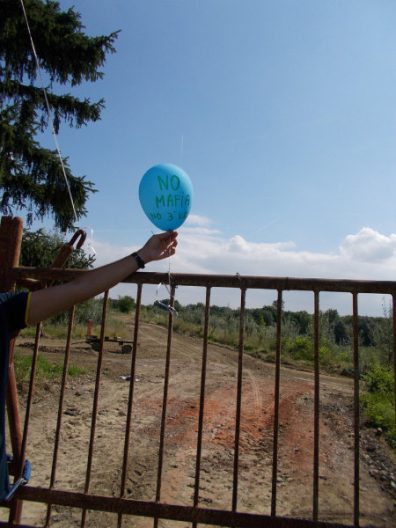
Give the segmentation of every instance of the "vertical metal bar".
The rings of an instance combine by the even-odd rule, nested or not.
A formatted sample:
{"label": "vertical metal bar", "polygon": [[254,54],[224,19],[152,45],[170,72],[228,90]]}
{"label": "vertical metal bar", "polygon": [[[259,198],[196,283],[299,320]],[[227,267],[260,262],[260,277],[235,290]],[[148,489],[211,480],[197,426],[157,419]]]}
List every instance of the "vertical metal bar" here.
{"label": "vertical metal bar", "polygon": [[38,355],[40,332],[41,334],[41,322],[36,327],[35,341],[34,346],[32,361],[31,371],[28,394],[26,406],[25,418],[21,451],[20,470],[21,472],[23,467],[25,458],[29,425],[31,413],[36,370]]}
{"label": "vertical metal bar", "polygon": [[319,292],[315,290],[314,295],[314,446],[313,469],[313,520],[318,521],[318,508],[319,486],[319,459],[320,419],[320,357],[319,353],[320,349],[320,336],[319,313]]}
{"label": "vertical metal bar", "polygon": [[[155,501],[160,503],[161,493],[163,462],[165,436],[165,432],[167,409],[167,405],[169,384],[170,362],[173,328],[173,310],[169,310],[168,325],[167,347],[165,367],[164,382],[163,400],[160,433],[159,456],[157,477],[156,496]],[[172,308],[174,304],[175,286],[171,286],[170,305]],[[158,517],[155,516],[153,524],[154,528],[158,528]]]}
{"label": "vertical metal bar", "polygon": [[[21,450],[23,434],[21,424],[21,419],[19,411],[19,402],[14,363],[14,354],[15,338],[10,341],[9,358],[8,374],[7,397],[7,409],[10,437],[14,461],[14,468],[15,482],[17,479],[22,467],[21,462]],[[14,498],[11,504],[8,522],[10,526],[20,523],[21,518],[23,501]]]}
{"label": "vertical metal bar", "polygon": [[240,432],[241,411],[242,389],[243,360],[244,344],[245,309],[246,293],[244,287],[241,291],[240,316],[239,343],[238,368],[237,381],[237,391],[236,412],[235,433],[234,456],[233,483],[232,502],[232,510],[234,513],[237,509],[238,489],[239,465],[239,454]]}
{"label": "vertical metal bar", "polygon": [[[205,313],[203,339],[203,348],[201,374],[200,395],[197,444],[196,463],[195,475],[194,498],[193,506],[197,507],[199,503],[200,473],[202,449],[203,425],[205,397],[207,362],[208,334],[209,324],[210,298],[211,288],[207,286],[206,290]],[[195,521],[192,526],[196,528],[197,524]]]}
{"label": "vertical metal bar", "polygon": [[360,505],[359,487],[360,479],[360,465],[359,461],[360,457],[360,413],[359,390],[359,379],[360,375],[359,368],[359,337],[358,314],[358,295],[355,291],[353,294],[353,353],[354,375],[354,526],[359,528],[359,521],[360,513],[359,509]]}
{"label": "vertical metal bar", "polygon": [[396,424],[396,296],[394,293],[392,296],[392,308],[393,330],[393,355],[394,377],[394,401],[395,421],[395,426]]}
{"label": "vertical metal bar", "polygon": [[10,428],[10,437],[14,459],[19,461],[23,435],[20,419],[19,406],[19,402],[14,363],[14,354],[15,338],[13,338],[10,343],[9,358],[8,375],[7,398],[7,408],[8,420]]}
{"label": "vertical metal bar", "polygon": [[[130,433],[131,427],[133,403],[135,380],[136,362],[138,343],[139,326],[142,291],[143,285],[139,283],[137,290],[137,298],[135,312],[134,334],[133,341],[133,347],[131,360],[130,377],[127,417],[126,425],[122,471],[120,489],[120,498],[124,496],[126,483],[129,454]],[[121,528],[122,522],[122,514],[118,514],[117,528]]]}
{"label": "vertical metal bar", "polygon": [[280,375],[281,355],[282,309],[282,291],[278,290],[277,309],[277,326],[276,349],[276,362],[275,377],[274,400],[274,418],[273,441],[273,452],[272,475],[272,485],[271,508],[271,516],[276,516],[277,484],[278,449],[279,425],[279,413],[280,391]]}
{"label": "vertical metal bar", "polygon": [[[105,329],[109,291],[105,292],[102,309],[102,317],[100,339],[100,346],[98,356],[94,394],[90,436],[89,448],[87,464],[85,485],[84,489],[84,493],[88,493],[90,484],[93,452],[94,446],[96,427],[100,383],[101,377],[101,371],[103,356],[103,349],[105,333]],[[82,513],[81,524],[82,528],[85,526],[86,516],[87,509],[83,509]]]}
{"label": "vertical metal bar", "polygon": [[[63,408],[66,381],[67,377],[70,354],[71,342],[71,338],[73,327],[75,311],[75,305],[69,311],[68,329],[64,360],[59,401],[57,421],[53,454],[53,458],[49,489],[53,488],[55,483],[60,439],[60,432],[62,424]],[[45,526],[49,526],[51,518],[51,513],[52,505],[48,503]]]}

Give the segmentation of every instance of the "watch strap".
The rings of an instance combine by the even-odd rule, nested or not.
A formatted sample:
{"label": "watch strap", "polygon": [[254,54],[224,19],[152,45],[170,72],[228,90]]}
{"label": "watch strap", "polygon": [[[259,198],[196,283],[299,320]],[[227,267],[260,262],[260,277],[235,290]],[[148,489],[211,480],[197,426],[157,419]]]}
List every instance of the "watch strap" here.
{"label": "watch strap", "polygon": [[145,263],[144,261],[137,252],[133,252],[135,253],[132,253],[132,256],[135,260],[137,264],[139,269],[141,269],[145,268]]}

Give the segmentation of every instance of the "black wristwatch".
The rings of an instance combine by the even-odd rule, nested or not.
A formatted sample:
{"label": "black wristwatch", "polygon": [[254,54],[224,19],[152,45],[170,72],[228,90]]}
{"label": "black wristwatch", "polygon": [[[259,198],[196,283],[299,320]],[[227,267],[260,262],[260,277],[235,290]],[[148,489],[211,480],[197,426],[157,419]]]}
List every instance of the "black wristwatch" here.
{"label": "black wristwatch", "polygon": [[130,256],[134,257],[135,260],[138,266],[138,269],[142,269],[145,268],[145,263],[143,259],[142,259],[138,253],[135,252]]}

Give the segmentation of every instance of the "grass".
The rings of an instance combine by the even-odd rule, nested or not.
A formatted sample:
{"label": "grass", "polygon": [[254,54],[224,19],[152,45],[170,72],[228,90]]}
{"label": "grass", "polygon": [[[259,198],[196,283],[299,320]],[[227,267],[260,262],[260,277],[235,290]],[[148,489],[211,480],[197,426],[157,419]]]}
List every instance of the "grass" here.
{"label": "grass", "polygon": [[[36,379],[40,381],[52,381],[61,377],[63,370],[63,364],[51,362],[44,357],[39,355],[37,359],[36,368]],[[32,356],[21,355],[17,349],[14,358],[15,373],[18,383],[28,381],[30,378],[32,363]],[[69,377],[78,377],[86,373],[86,369],[74,365],[70,365],[67,372]]]}
{"label": "grass", "polygon": [[[106,328],[106,335],[113,337],[117,336],[130,339],[131,338],[130,331],[127,330],[125,326],[125,322],[114,316],[110,315],[107,321]],[[44,323],[43,328],[43,332],[45,336],[56,339],[66,339],[68,329],[66,324],[60,324]],[[72,335],[72,339],[85,339],[87,332],[87,325],[81,324],[77,324],[73,326]],[[34,339],[36,332],[36,327],[27,327],[20,332],[20,337],[30,338]],[[93,335],[100,335],[100,325],[94,325],[92,331]]]}
{"label": "grass", "polygon": [[[68,329],[67,324],[54,324],[45,322],[42,327],[42,330],[45,336],[57,339],[63,339],[67,337],[67,333]],[[78,324],[73,326],[72,337],[75,339],[81,339],[85,337],[87,332],[87,328],[86,325]],[[26,338],[34,338],[36,334],[36,327],[31,326],[25,328],[21,331],[19,335]]]}

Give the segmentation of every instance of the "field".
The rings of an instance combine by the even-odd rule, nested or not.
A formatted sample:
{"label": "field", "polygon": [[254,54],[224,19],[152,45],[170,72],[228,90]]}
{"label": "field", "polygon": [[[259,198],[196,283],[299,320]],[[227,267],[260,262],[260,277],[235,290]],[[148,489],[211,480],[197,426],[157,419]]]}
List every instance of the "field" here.
{"label": "field", "polygon": [[[161,495],[161,502],[191,506],[193,500],[202,351],[202,340],[174,334],[172,349]],[[231,509],[238,356],[232,348],[211,344],[208,350],[203,442],[199,503],[202,507]],[[130,444],[130,456],[125,497],[142,500],[155,500],[164,378],[167,331],[156,325],[142,324],[139,336]],[[280,436],[278,467],[278,515],[312,518],[313,420],[313,377],[311,372],[282,367],[281,377]],[[238,499],[238,511],[269,514],[271,501],[274,365],[246,355],[244,359]],[[353,461],[352,382],[349,378],[322,374],[321,381],[319,519],[353,523]],[[131,356],[120,354],[118,345],[107,344],[103,359],[90,492],[119,497],[129,389],[129,381],[122,378],[129,375]],[[82,339],[73,341],[71,363],[83,368],[81,373],[68,379],[62,416],[63,421],[55,489],[83,491],[85,483],[96,367],[98,355]],[[395,458],[382,436],[363,428],[361,446],[361,526],[391,527],[396,511]],[[32,485],[49,486],[60,382],[58,377],[51,381],[38,382],[33,405],[28,444],[28,456],[33,465]],[[81,512],[71,509],[52,507],[52,525],[62,527],[80,526]],[[60,340],[43,338],[41,354],[52,363],[63,363],[63,351]],[[116,526],[117,517],[111,514],[88,512],[86,526],[102,528]],[[40,526],[45,518],[46,507],[25,503],[23,522]],[[152,520],[124,517],[123,526],[152,526]],[[19,355],[31,355],[31,338],[21,338],[18,345]],[[178,525],[169,521],[159,521],[164,526]],[[21,402],[26,398],[26,385],[22,389]]]}

